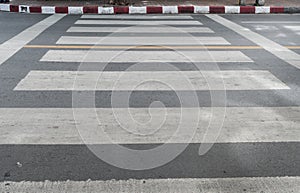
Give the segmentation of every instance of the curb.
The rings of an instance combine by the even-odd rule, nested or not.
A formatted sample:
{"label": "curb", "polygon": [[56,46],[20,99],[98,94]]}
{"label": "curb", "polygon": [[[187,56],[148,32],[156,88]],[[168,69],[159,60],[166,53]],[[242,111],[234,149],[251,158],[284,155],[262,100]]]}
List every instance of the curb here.
{"label": "curb", "polygon": [[175,6],[140,6],[142,7],[129,6],[101,7],[97,6],[32,6],[22,5],[0,4],[0,11],[10,12],[29,13],[55,14],[57,13],[70,14],[182,14],[186,13],[191,14],[193,13],[198,14],[204,14],[213,13],[220,14],[224,13],[229,14],[257,14],[280,13],[300,13],[300,7],[294,7],[272,6],[192,6],[194,5],[188,6],[183,5]]}

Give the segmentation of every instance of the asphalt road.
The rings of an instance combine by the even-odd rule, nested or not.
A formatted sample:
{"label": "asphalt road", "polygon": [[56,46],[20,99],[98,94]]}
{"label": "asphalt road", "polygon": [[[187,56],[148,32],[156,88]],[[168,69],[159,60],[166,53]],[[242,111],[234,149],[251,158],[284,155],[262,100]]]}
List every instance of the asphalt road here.
{"label": "asphalt road", "polygon": [[[0,118],[0,164],[1,182],[44,181],[128,180],[133,179],[185,179],[259,177],[278,177],[291,176],[297,179],[289,188],[299,187],[300,159],[300,15],[194,15],[172,16],[86,16],[82,18],[78,15],[54,16],[31,14],[0,13]],[[195,116],[187,111],[187,116],[180,119],[177,110],[182,108],[216,110],[222,113],[212,119],[212,124],[221,123],[222,127],[218,129],[208,127],[206,118]],[[177,138],[166,144],[167,148],[157,153],[157,147],[162,147],[182,120],[184,132],[194,131],[194,139],[189,141],[189,133],[180,133]],[[113,144],[100,137],[94,137],[101,128],[116,142],[126,149],[135,150],[132,155],[115,149]],[[160,111],[154,111],[154,119],[149,118],[148,106],[170,112],[163,125],[156,126],[159,118],[166,115]],[[80,110],[71,111],[75,109],[97,109],[99,121],[94,131],[94,121],[93,116]],[[203,155],[197,154],[202,144],[215,144]],[[154,148],[153,156],[146,159],[140,152],[146,151]],[[168,161],[159,161],[169,156],[178,150],[178,154]],[[112,107],[117,109],[119,120],[109,111]],[[102,72],[103,80],[97,75],[92,72]],[[136,116],[137,122],[131,122],[131,116]],[[238,192],[233,185],[230,192]],[[119,131],[125,125],[126,132]],[[130,113],[121,110],[129,108]],[[100,154],[106,151],[104,159]],[[199,121],[198,127],[193,125]],[[293,190],[281,189],[286,192]],[[9,185],[4,187],[9,190]]]}

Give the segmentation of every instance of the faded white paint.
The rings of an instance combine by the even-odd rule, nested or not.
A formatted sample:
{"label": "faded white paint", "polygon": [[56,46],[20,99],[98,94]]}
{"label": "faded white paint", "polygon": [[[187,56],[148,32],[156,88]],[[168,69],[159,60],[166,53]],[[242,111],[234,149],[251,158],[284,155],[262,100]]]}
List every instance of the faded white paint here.
{"label": "faded white paint", "polygon": [[283,26],[286,28],[293,31],[300,31],[300,26]]}
{"label": "faded white paint", "polygon": [[143,26],[148,25],[201,25],[203,24],[198,21],[194,20],[159,20],[147,21],[135,20],[137,21],[131,20],[79,20],[74,24],[89,25],[139,25]]}
{"label": "faded white paint", "polygon": [[194,193],[241,193],[239,192],[248,193],[294,193],[299,192],[300,186],[300,177],[296,176],[297,177],[259,177],[215,178],[183,178],[161,179],[140,179],[118,180],[96,181],[91,180],[85,181],[56,181],[32,182],[28,181],[16,182],[9,182],[9,186],[5,185],[8,182],[0,182],[0,192],[17,192],[21,193],[30,192],[38,192],[42,193],[51,192],[68,192],[77,193],[88,192],[111,193],[119,192],[128,193],[151,193],[155,192],[164,193],[181,193],[185,192]]}
{"label": "faded white paint", "polygon": [[[74,109],[76,112],[76,116],[81,116],[80,120],[87,120],[83,123],[76,121],[79,127],[83,124],[92,126],[87,127],[85,131],[79,130],[84,133],[86,143],[105,144],[117,143],[120,144],[147,144],[168,143],[168,141],[174,134],[180,123],[182,128],[189,128],[196,124],[192,117],[198,114],[200,119],[194,136],[191,143],[199,143],[203,142],[203,137],[209,123],[211,112],[224,112],[222,107],[200,108],[109,108],[86,109],[86,108]],[[0,119],[1,123],[0,132],[0,144],[84,144],[78,132],[73,115],[73,109],[70,108],[0,108]],[[227,107],[223,126],[216,141],[207,141],[205,142],[226,143],[263,142],[300,142],[300,107]],[[177,135],[173,142],[184,143],[189,142],[190,133],[185,135]],[[111,140],[107,141],[106,137],[97,133],[102,129]],[[218,124],[218,120],[211,120],[211,125]],[[187,119],[179,121],[182,115]],[[93,119],[96,116],[98,120]]]}
{"label": "faded white paint", "polygon": [[148,27],[126,27],[128,28],[120,27],[73,27],[75,26],[68,28],[67,32],[105,32],[124,33],[150,33],[154,34],[161,33],[166,33],[170,34],[177,33],[183,33],[181,34],[188,33],[214,33],[210,28],[204,27],[183,27],[185,28],[179,27],[170,27],[166,26]]}
{"label": "faded white paint", "polygon": [[[151,62],[156,62],[160,63],[169,62],[233,62],[254,62],[240,51],[197,51],[193,50],[189,51],[139,51],[113,51],[91,50],[49,50],[42,58],[40,61],[61,62],[96,62],[100,63],[117,62],[132,62],[136,63]],[[169,48],[166,46],[162,46],[162,48]]]}
{"label": "faded white paint", "polygon": [[99,37],[89,36],[62,36],[55,44],[61,44],[96,45],[134,45],[138,46],[153,45],[229,45],[231,44],[222,37],[199,37],[197,36],[193,37],[190,35],[183,33],[178,36],[173,37],[171,36],[156,36],[138,37],[110,36]]}
{"label": "faded white paint", "polygon": [[125,71],[127,72],[94,71],[30,71],[27,76],[18,83],[14,90],[131,90],[153,90],[157,91],[162,90],[225,90],[254,90],[285,89],[290,89],[288,87],[268,71],[246,70],[248,71],[153,71],[149,72],[145,71]]}
{"label": "faded white paint", "polygon": [[185,20],[192,20],[193,18],[193,17],[185,15],[179,15],[181,16],[175,15],[139,15],[135,16],[131,15],[108,15],[110,16],[104,15],[82,15],[81,18],[86,19],[121,19],[128,20],[132,19],[137,20],[141,19],[144,20],[156,20],[160,19],[164,20],[168,19]]}

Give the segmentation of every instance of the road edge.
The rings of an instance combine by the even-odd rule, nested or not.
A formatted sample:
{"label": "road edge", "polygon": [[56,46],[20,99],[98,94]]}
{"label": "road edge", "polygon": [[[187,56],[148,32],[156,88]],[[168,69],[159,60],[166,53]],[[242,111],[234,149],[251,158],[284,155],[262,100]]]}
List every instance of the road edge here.
{"label": "road edge", "polygon": [[36,6],[20,5],[4,4],[0,4],[0,11],[8,12],[31,13],[54,14],[119,14],[210,14],[208,13],[217,14],[265,14],[284,13],[288,14],[295,13],[300,13],[300,7],[269,6],[198,6],[192,5],[188,6],[184,5],[172,6],[138,6],[140,7],[132,6],[116,6],[112,7],[92,6]]}

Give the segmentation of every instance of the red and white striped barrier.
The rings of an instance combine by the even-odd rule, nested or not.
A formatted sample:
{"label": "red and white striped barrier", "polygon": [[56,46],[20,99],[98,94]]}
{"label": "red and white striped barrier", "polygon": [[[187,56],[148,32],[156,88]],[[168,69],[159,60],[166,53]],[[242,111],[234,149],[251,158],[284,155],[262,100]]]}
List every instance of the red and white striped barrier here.
{"label": "red and white striped barrier", "polygon": [[97,6],[82,6],[84,7],[76,6],[34,6],[20,5],[0,4],[0,11],[12,12],[29,13],[56,14],[54,13],[75,14],[176,14],[189,13],[202,14],[215,13],[220,14],[224,13],[229,14],[256,14],[279,13],[292,13],[300,12],[300,8],[287,8],[280,6],[275,6],[271,7],[267,6],[192,6],[194,5],[188,6],[183,5],[175,6],[140,6],[142,7],[129,6],[101,7]]}

